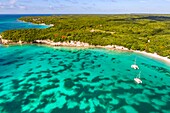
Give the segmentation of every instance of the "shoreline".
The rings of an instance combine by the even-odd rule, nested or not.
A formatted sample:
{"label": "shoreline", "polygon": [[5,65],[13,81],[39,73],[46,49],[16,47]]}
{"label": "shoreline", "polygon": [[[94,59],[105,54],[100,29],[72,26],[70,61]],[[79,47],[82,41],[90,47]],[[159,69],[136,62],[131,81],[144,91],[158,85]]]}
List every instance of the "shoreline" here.
{"label": "shoreline", "polygon": [[68,47],[74,47],[89,48],[101,48],[109,50],[116,50],[123,51],[132,52],[140,54],[147,56],[151,58],[155,58],[156,59],[164,62],[170,64],[170,59],[166,57],[161,56],[155,53],[148,53],[144,51],[134,50],[129,50],[129,49],[122,46],[114,45],[109,45],[105,46],[95,45],[97,46],[93,45],[90,45],[90,44],[78,41],[74,41],[60,42],[54,42],[50,40],[35,40],[35,41],[31,43],[23,42],[21,40],[18,42],[13,42],[10,40],[6,40],[1,38],[3,37],[0,34],[0,41],[2,44],[3,45],[15,45],[30,44],[40,44],[47,45],[53,47],[59,46]]}
{"label": "shoreline", "polygon": [[148,53],[144,51],[133,50],[134,53],[136,53],[144,55],[149,57],[152,58],[159,60],[168,64],[170,64],[170,59],[166,57],[161,56],[156,53]]}
{"label": "shoreline", "polygon": [[44,23],[38,24],[30,22],[28,22],[21,20],[17,19],[17,21],[25,23],[30,23],[36,25],[48,26],[47,27],[47,28],[52,27],[55,25],[53,24],[48,25]]}

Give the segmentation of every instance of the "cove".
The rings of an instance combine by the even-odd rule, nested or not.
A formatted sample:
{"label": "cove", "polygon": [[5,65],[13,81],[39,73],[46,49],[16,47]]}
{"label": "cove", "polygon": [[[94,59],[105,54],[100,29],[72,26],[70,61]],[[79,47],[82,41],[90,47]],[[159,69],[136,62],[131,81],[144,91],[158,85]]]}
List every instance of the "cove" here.
{"label": "cove", "polygon": [[[8,47],[0,46],[0,88],[0,111],[10,113],[38,113],[42,112],[49,113],[83,113],[87,112],[94,113],[112,113],[129,112],[133,113],[154,112],[161,112],[166,113],[170,112],[170,66],[160,61],[141,55],[132,52],[112,51],[104,49],[87,49],[79,48],[57,47],[51,47],[35,45],[24,45],[22,46],[10,46]],[[142,84],[136,84],[133,79],[139,72],[141,70],[141,78],[143,82]],[[140,70],[135,70],[130,67],[133,63],[135,58]]]}

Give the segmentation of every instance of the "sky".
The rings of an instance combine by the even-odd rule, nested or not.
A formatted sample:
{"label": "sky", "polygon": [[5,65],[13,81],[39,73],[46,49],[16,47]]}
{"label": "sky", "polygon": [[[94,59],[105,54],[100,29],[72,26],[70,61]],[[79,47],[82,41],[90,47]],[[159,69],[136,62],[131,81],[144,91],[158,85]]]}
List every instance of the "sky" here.
{"label": "sky", "polygon": [[162,13],[166,14],[170,14],[170,0],[0,0],[0,14],[120,14],[139,13],[153,13],[162,14]]}

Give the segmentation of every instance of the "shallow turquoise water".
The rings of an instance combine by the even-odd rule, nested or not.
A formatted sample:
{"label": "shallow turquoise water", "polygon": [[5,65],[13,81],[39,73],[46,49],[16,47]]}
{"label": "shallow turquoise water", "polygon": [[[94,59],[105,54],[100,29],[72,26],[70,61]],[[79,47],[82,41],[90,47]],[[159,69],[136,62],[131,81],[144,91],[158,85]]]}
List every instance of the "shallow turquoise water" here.
{"label": "shallow turquoise water", "polygon": [[[49,26],[34,24],[31,23],[18,21],[18,17],[19,18],[23,16],[38,16],[40,15],[27,15],[29,14],[25,15],[27,14],[23,15],[24,14],[20,15],[13,15],[1,14],[0,17],[0,33],[7,30],[16,29],[21,29],[36,28],[42,29],[44,28],[48,28]],[[45,16],[46,15],[42,15],[40,16]]]}
{"label": "shallow turquoise water", "polygon": [[[112,51],[101,49],[89,49],[54,47],[56,48],[42,46],[30,45],[26,45],[22,46],[16,46],[4,47],[0,46],[0,113],[66,113],[145,113],[170,113],[170,66],[164,63],[144,56],[129,52]],[[141,78],[143,82],[142,84],[136,84],[133,79],[139,72],[141,71]],[[137,63],[140,68],[140,70],[134,70],[129,67],[133,64],[135,58],[137,59]]]}

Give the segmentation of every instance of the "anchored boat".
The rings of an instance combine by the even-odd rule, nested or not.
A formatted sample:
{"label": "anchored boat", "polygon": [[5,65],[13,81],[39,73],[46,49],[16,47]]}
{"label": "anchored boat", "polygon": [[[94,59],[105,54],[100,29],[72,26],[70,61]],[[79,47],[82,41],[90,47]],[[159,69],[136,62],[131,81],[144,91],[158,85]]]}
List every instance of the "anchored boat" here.
{"label": "anchored boat", "polygon": [[131,68],[135,69],[139,69],[138,65],[136,64],[136,60],[135,58],[134,64],[131,65]]}
{"label": "anchored boat", "polygon": [[141,70],[138,75],[137,75],[135,79],[134,77],[134,81],[139,84],[143,82],[142,81],[140,78]]}

